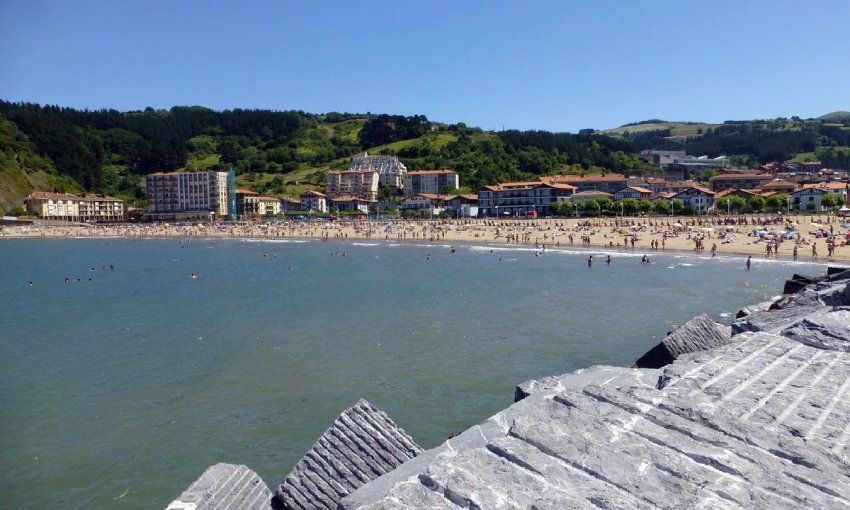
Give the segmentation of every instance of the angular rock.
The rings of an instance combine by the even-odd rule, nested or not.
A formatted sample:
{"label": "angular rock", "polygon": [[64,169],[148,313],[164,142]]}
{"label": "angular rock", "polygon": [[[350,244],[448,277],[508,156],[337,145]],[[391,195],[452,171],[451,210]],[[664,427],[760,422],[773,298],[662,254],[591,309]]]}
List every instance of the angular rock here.
{"label": "angular rock", "polygon": [[801,293],[790,296],[774,303],[768,311],[757,312],[735,320],[732,324],[732,336],[748,331],[752,332],[761,331],[776,332],[801,320],[809,314],[829,308],[824,302],[820,300],[816,291],[808,289]]}
{"label": "angular rock", "polygon": [[829,310],[813,313],[792,326],[782,331],[782,335],[799,342],[821,349],[850,352],[850,309],[844,308],[843,309]]}
{"label": "angular rock", "polygon": [[217,510],[221,509],[240,510],[269,510],[272,493],[258,475],[244,465],[237,465],[220,463],[210,467],[175,500],[170,503],[166,510]]}
{"label": "angular rock", "polygon": [[735,319],[739,319],[745,317],[754,313],[759,312],[767,311],[772,305],[774,301],[771,300],[748,306],[741,309],[736,313]]}
{"label": "angular rock", "polygon": [[635,366],[639,368],[660,368],[671,363],[681,354],[706,350],[731,342],[731,333],[725,326],[715,323],[704,314],[688,321],[677,328],[658,344],[636,361]]}
{"label": "angular rock", "polygon": [[549,392],[553,393],[561,391],[567,388],[580,389],[589,384],[617,387],[628,387],[636,385],[643,385],[647,387],[654,387],[661,371],[599,365],[584,369],[579,369],[574,372],[557,376],[551,376],[540,379],[534,379],[518,384],[515,389],[514,403],[532,394],[544,392]]}
{"label": "angular rock", "polygon": [[271,505],[276,510],[293,510],[336,509],[340,500],[358,487],[387,473],[420,454],[422,450],[405,431],[396,425],[386,413],[377,409],[365,400],[361,399],[353,406],[343,411],[297,464],[276,490]]}

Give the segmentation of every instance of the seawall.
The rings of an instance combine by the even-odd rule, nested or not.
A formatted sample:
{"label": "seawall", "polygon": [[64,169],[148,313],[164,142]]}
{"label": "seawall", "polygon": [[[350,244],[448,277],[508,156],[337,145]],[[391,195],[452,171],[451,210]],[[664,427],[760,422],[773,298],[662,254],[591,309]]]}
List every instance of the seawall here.
{"label": "seawall", "polygon": [[[361,510],[423,508],[850,508],[850,270],[830,267],[829,274],[816,277],[793,275],[782,299],[741,309],[731,327],[717,324],[702,316],[683,324],[629,368],[600,366],[518,384],[513,405],[426,452],[385,414],[363,401],[344,411],[282,482],[275,495],[244,465],[209,470],[168,508],[197,510],[217,508],[252,509],[284,508]],[[198,486],[217,496],[200,498]]]}

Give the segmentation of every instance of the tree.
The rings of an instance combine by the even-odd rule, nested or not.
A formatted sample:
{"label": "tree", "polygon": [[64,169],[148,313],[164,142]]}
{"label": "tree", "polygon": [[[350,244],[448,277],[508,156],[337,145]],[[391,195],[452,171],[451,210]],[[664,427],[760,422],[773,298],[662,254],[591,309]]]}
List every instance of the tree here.
{"label": "tree", "polygon": [[392,198],[393,194],[393,188],[389,186],[381,186],[378,191],[378,200],[388,200]]}
{"label": "tree", "polygon": [[653,206],[653,204],[648,200],[643,199],[645,200],[640,200],[639,205],[638,203],[638,208],[642,214],[647,214],[652,210]]}
{"label": "tree", "polygon": [[786,207],[787,207],[789,195],[782,193],[778,193],[768,197],[765,201],[764,206],[767,211],[774,212],[778,212]]}
{"label": "tree", "polygon": [[672,204],[671,202],[671,207],[674,214],[678,214],[683,211],[684,208],[680,199],[673,199]]}
{"label": "tree", "polygon": [[600,209],[599,202],[594,199],[590,199],[583,202],[581,206],[583,212],[590,214],[594,214],[594,215],[598,213]]}
{"label": "tree", "polygon": [[759,195],[755,195],[748,200],[748,204],[750,208],[751,208],[753,212],[761,212],[765,206],[765,199]]}
{"label": "tree", "polygon": [[618,203],[620,211],[626,215],[633,216],[638,211],[639,201],[634,198],[627,198],[622,200]]}
{"label": "tree", "polygon": [[830,193],[823,196],[821,200],[821,205],[826,208],[831,210],[839,207],[844,204],[844,200],[842,196],[834,193]]}
{"label": "tree", "polygon": [[663,200],[658,200],[653,203],[652,209],[655,213],[660,215],[664,215],[669,214],[670,210],[670,202]]}

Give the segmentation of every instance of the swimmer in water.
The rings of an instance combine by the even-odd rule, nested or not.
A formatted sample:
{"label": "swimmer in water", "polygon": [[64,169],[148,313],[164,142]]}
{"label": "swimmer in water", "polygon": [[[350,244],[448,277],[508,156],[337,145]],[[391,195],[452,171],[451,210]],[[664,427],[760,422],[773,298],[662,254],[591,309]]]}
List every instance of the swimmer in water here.
{"label": "swimmer in water", "polygon": [[290,265],[288,267],[288,271],[292,271],[293,267],[294,266]]}
{"label": "swimmer in water", "polygon": [[649,260],[647,255],[643,255],[642,262],[644,264],[649,264],[650,261]]}
{"label": "swimmer in water", "polygon": [[606,258],[606,265],[610,266],[611,262],[611,257],[609,253]]}
{"label": "swimmer in water", "polygon": [[594,256],[590,255],[587,261],[587,264],[589,268],[592,267],[593,263],[593,257]]}
{"label": "swimmer in water", "polygon": [[194,273],[191,274],[191,279],[198,279],[198,276]]}
{"label": "swimmer in water", "polygon": [[748,270],[748,272],[751,268],[751,256],[748,256],[747,260],[746,261],[746,270]]}

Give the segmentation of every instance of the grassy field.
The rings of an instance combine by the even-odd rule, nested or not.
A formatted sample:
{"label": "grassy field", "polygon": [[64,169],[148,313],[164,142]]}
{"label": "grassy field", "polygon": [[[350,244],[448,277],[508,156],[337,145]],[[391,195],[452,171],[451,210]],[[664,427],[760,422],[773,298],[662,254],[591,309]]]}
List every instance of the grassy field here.
{"label": "grassy field", "polygon": [[637,133],[671,129],[671,136],[700,136],[705,130],[719,126],[719,124],[697,123],[667,122],[657,122],[653,123],[640,124],[620,127],[603,131],[603,133],[617,136],[621,136],[626,132],[633,133]]}

